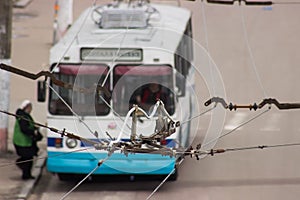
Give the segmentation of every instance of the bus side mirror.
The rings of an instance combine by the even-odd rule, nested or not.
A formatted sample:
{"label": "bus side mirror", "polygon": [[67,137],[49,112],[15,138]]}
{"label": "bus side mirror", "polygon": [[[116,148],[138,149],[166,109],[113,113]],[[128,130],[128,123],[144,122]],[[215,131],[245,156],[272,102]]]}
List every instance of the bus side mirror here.
{"label": "bus side mirror", "polygon": [[38,88],[37,92],[38,102],[45,102],[46,98],[46,81],[38,81],[38,85],[37,90]]}
{"label": "bus side mirror", "polygon": [[178,88],[177,95],[178,97],[182,97],[185,96],[185,91],[186,79],[182,74],[178,73],[176,73],[176,87]]}

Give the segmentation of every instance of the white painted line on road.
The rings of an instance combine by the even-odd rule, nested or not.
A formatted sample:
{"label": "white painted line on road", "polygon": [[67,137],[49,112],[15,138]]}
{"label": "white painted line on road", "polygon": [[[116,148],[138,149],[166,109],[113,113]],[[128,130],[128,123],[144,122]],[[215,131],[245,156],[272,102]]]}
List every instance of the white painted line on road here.
{"label": "white painted line on road", "polygon": [[[238,112],[234,114],[234,115],[224,127],[224,130],[232,130],[239,126],[241,124],[245,121],[248,115],[246,112]],[[240,127],[239,130],[240,130],[244,127]]]}
{"label": "white painted line on road", "polygon": [[260,127],[260,131],[272,132],[279,131],[280,131],[280,127],[278,125],[280,121],[281,115],[282,114],[276,113],[272,113],[272,114],[268,116],[269,117],[265,120],[265,124],[261,129]]}

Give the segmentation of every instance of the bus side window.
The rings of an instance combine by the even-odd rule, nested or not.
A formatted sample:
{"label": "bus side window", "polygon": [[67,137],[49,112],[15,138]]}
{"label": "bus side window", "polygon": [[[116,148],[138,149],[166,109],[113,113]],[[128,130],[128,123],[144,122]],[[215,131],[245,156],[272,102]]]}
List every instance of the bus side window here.
{"label": "bus side window", "polygon": [[175,57],[176,75],[176,86],[178,90],[176,95],[179,97],[181,97],[185,96],[185,91],[186,77],[184,73],[182,72],[184,72],[183,67],[184,69],[184,64],[183,59],[180,55],[176,54]]}

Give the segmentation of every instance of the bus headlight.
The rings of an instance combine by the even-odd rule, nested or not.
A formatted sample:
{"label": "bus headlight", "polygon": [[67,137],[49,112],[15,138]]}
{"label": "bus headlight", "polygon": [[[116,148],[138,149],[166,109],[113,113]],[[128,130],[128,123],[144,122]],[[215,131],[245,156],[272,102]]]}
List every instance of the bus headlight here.
{"label": "bus headlight", "polygon": [[77,141],[77,140],[71,138],[67,138],[66,143],[67,147],[71,148],[75,148],[76,147],[78,142]]}

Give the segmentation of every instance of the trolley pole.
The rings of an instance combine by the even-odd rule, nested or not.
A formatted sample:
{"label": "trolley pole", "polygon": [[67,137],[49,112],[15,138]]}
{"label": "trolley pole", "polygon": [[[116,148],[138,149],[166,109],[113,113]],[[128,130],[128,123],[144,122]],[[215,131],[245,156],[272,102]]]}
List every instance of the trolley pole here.
{"label": "trolley pole", "polygon": [[[4,63],[9,64],[11,63],[11,51],[12,17],[12,0],[0,0],[0,63]],[[8,111],[9,106],[10,86],[10,76],[8,72],[0,70],[0,89],[1,93],[0,102],[0,109],[3,110]],[[0,152],[7,152],[8,148],[7,149],[8,131],[8,115],[0,113]]]}

